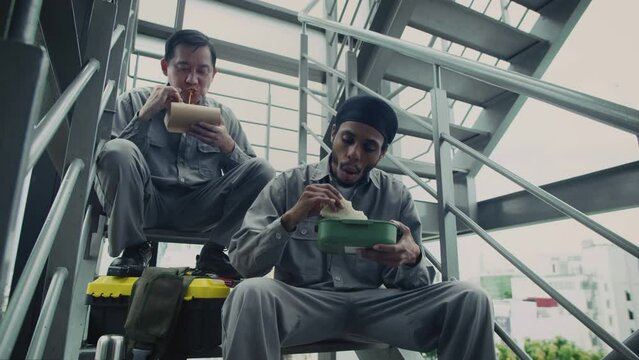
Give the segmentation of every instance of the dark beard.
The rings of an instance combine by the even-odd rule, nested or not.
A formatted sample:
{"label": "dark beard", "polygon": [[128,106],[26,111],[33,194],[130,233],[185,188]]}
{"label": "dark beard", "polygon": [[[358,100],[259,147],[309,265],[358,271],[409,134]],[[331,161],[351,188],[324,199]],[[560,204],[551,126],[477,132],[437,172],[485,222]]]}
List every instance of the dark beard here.
{"label": "dark beard", "polygon": [[342,182],[336,174],[334,173],[333,168],[337,168],[338,166],[337,162],[334,158],[332,154],[330,154],[329,164],[330,164],[329,168],[332,178],[338,185],[342,187],[347,188],[353,187],[363,182],[367,179],[369,173],[374,167],[368,167],[363,169],[361,178],[357,182],[350,184]]}

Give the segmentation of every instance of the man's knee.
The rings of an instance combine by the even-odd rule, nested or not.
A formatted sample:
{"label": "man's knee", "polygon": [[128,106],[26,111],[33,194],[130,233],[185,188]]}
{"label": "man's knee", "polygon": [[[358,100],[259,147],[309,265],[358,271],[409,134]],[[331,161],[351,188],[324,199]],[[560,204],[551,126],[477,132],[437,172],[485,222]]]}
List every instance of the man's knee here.
{"label": "man's knee", "polygon": [[464,302],[470,302],[478,306],[482,306],[482,305],[490,307],[491,301],[490,297],[485,290],[480,287],[468,282],[462,281],[454,281],[450,283],[451,291],[460,296],[464,298]]}
{"label": "man's knee", "polygon": [[244,280],[233,289],[223,305],[222,314],[223,321],[228,321],[232,314],[238,314],[238,311],[241,311],[243,315],[250,315],[250,317],[258,317],[263,304],[268,303],[270,298],[274,297],[274,280],[267,278],[250,278]]}
{"label": "man's knee", "polygon": [[274,280],[267,278],[250,278],[244,280],[234,288],[229,297],[229,301],[248,301],[250,302],[257,301],[273,294],[273,290]]}
{"label": "man's knee", "polygon": [[118,168],[124,164],[130,164],[139,153],[139,150],[133,142],[125,139],[114,139],[109,141],[105,144],[98,157],[97,165],[99,169],[107,171],[111,169]]}
{"label": "man's knee", "polygon": [[275,171],[271,164],[267,160],[260,158],[254,158],[249,161],[251,170],[251,182],[255,182],[257,186],[258,183],[261,189],[263,187],[275,176]]}

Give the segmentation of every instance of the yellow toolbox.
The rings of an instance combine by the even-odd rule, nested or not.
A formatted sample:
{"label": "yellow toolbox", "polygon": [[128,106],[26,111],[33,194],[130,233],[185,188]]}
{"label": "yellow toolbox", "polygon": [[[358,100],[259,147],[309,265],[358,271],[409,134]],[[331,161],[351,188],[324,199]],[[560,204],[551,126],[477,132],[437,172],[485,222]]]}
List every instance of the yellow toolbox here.
{"label": "yellow toolbox", "polygon": [[[190,285],[185,295],[177,325],[170,345],[167,350],[167,354],[179,354],[191,357],[206,357],[215,352],[221,343],[221,308],[230,291],[224,280],[208,278],[196,278]],[[135,277],[123,277],[101,276],[87,285],[87,304],[90,305],[90,310],[87,339],[88,344],[95,345],[100,336],[108,334],[117,334],[124,335],[124,325],[126,320],[129,301],[133,285],[139,279]]]}

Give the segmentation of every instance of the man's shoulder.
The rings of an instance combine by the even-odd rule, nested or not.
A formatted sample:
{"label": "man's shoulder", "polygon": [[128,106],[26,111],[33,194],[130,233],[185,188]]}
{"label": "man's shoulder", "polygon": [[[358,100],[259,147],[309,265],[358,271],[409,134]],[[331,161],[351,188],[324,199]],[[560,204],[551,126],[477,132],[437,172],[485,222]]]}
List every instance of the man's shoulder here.
{"label": "man's shoulder", "polygon": [[125,101],[131,102],[135,99],[140,99],[138,100],[146,101],[150,95],[153,89],[152,87],[141,87],[139,88],[135,88],[128,90],[124,92],[120,95],[120,100]]}
{"label": "man's shoulder", "polygon": [[302,164],[292,168],[283,171],[277,176],[290,180],[292,179],[302,181],[306,181],[312,178],[315,173],[319,167],[320,163],[309,163],[307,164]]}
{"label": "man's shoulder", "polygon": [[216,99],[212,98],[213,97],[206,96],[205,99],[205,105],[209,107],[213,107],[220,108],[220,110],[224,112],[227,111],[231,111],[231,109],[227,106]]}
{"label": "man's shoulder", "polygon": [[371,177],[372,181],[377,182],[382,189],[402,190],[407,189],[406,185],[402,181],[401,179],[380,169],[375,168],[371,170],[369,176]]}

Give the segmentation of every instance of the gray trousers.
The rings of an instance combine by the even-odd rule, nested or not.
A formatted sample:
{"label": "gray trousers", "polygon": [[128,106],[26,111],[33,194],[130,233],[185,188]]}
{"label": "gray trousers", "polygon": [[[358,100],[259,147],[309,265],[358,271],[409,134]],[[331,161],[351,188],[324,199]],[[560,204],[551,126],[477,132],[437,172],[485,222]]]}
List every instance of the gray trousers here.
{"label": "gray trousers", "polygon": [[253,278],[245,280],[232,290],[222,309],[222,347],[225,360],[242,360],[249,359],[280,360],[280,348],[352,336],[386,343],[399,348],[424,352],[437,349],[439,360],[494,360],[493,322],[491,301],[483,290],[467,283],[458,281],[440,283],[412,290],[376,289],[347,292],[325,291],[293,287],[276,280],[265,278]]}
{"label": "gray trousers", "polygon": [[145,241],[144,228],[159,228],[199,232],[209,232],[212,242],[227,247],[232,236],[239,228],[243,220],[245,213],[261,190],[274,175],[274,170],[267,161],[257,158],[252,159],[239,165],[221,177],[194,188],[157,189],[152,182],[149,168],[142,154],[136,145],[125,139],[115,139],[106,143],[97,160],[97,176],[96,191],[109,218],[108,236],[109,240],[109,252],[112,257],[118,256],[125,248]]}

